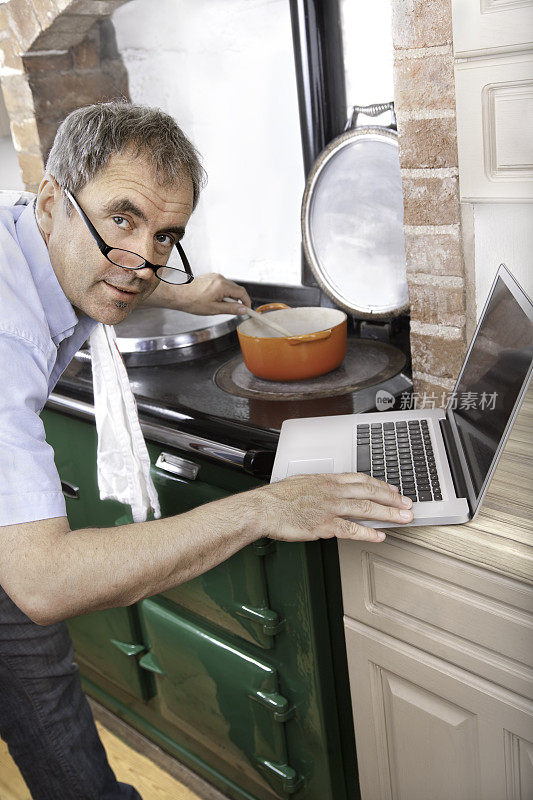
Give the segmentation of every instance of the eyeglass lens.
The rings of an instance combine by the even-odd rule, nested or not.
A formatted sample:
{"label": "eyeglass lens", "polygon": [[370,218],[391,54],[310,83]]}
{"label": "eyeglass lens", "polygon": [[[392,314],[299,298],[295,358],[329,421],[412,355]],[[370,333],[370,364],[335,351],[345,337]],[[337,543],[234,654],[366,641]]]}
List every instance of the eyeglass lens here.
{"label": "eyeglass lens", "polygon": [[120,249],[112,249],[107,253],[107,258],[115,264],[124,268],[131,269],[141,268],[145,263],[145,261],[142,257],[135,253]]}
{"label": "eyeglass lens", "polygon": [[188,283],[190,279],[189,275],[181,269],[164,266],[157,268],[156,273],[157,277],[168,283],[177,284],[181,284]]}

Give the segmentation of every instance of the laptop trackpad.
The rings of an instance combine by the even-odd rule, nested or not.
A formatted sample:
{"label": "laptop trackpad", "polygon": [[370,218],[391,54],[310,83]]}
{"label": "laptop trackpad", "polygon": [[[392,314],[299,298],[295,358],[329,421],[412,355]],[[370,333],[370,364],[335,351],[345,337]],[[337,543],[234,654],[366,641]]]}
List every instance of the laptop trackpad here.
{"label": "laptop trackpad", "polygon": [[320,459],[313,459],[293,460],[289,462],[286,475],[287,477],[295,475],[303,474],[334,473],[334,458],[322,458]]}

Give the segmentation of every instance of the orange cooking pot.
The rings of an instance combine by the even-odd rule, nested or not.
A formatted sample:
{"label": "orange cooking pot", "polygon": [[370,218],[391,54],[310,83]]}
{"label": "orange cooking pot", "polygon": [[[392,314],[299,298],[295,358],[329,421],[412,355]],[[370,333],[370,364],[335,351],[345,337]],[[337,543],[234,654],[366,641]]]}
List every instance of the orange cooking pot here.
{"label": "orange cooking pot", "polygon": [[291,336],[276,335],[259,321],[250,318],[238,325],[237,332],[245,365],[256,376],[263,379],[275,381],[294,381],[318,376],[327,373],[340,365],[346,354],[347,316],[343,311],[331,308],[309,307],[292,308],[282,303],[271,303],[260,307],[256,311],[262,313],[268,312],[270,318],[290,332]]}

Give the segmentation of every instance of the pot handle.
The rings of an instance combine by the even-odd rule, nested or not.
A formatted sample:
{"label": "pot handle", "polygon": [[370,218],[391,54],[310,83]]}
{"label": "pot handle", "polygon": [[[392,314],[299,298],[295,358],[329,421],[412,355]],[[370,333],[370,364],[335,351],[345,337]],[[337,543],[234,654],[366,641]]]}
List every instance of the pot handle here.
{"label": "pot handle", "polygon": [[302,344],[308,342],[317,341],[327,339],[331,336],[331,329],[329,329],[298,336],[291,337],[286,339],[287,343],[291,345],[297,345]]}
{"label": "pot handle", "polygon": [[273,303],[264,304],[254,310],[259,313],[266,311],[281,309],[287,309],[291,307],[286,304],[279,302],[271,302]]}

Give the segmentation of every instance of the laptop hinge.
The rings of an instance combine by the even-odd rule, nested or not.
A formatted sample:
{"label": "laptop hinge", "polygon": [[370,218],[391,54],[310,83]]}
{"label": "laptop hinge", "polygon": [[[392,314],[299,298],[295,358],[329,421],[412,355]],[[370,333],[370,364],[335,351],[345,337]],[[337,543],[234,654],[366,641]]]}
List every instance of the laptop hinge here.
{"label": "laptop hinge", "polygon": [[453,436],[451,432],[451,428],[448,418],[439,419],[442,434],[455,490],[457,497],[468,498],[467,490],[463,475],[459,457]]}

